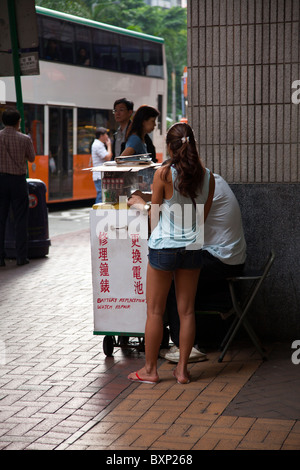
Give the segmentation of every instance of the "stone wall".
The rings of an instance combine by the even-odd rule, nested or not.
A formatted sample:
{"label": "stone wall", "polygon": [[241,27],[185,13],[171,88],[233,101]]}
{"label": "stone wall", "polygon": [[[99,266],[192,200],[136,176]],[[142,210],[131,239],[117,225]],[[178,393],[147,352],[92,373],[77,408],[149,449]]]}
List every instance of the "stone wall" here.
{"label": "stone wall", "polygon": [[[269,278],[257,301],[253,318],[262,334],[277,339],[300,338],[300,235],[299,212],[300,177],[300,92],[300,47],[299,43],[300,23],[300,0],[188,0],[188,119],[194,130],[202,159],[207,167],[219,174],[230,183],[241,205],[248,248],[249,259],[259,263],[266,257],[271,247],[275,250],[276,259]],[[257,306],[260,312],[258,317]]]}
{"label": "stone wall", "polygon": [[275,252],[275,260],[268,277],[262,287],[251,311],[251,319],[256,325],[257,329],[263,337],[279,340],[292,340],[300,338],[300,261],[299,257],[300,249],[300,193],[298,184],[232,184],[230,185],[240,204],[247,243],[248,262],[254,266],[260,266],[265,260],[272,248]]}

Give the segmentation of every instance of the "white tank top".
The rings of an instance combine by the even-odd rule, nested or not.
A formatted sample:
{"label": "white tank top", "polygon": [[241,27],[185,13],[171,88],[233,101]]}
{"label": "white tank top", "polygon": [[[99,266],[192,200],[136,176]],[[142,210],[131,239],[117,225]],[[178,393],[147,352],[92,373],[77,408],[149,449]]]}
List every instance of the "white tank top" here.
{"label": "white tank top", "polygon": [[[194,247],[195,242],[202,239],[204,234],[200,232],[204,229],[196,221],[196,212],[191,198],[183,196],[175,189],[174,184],[177,174],[176,169],[171,166],[173,187],[173,196],[169,199],[164,199],[161,207],[161,211],[159,221],[157,225],[152,232],[148,242],[148,246],[153,249],[172,248],[177,248],[190,246],[190,249],[199,249],[199,245]],[[205,204],[207,200],[209,191],[210,170],[206,169],[201,193],[195,199],[195,203],[200,206]]]}

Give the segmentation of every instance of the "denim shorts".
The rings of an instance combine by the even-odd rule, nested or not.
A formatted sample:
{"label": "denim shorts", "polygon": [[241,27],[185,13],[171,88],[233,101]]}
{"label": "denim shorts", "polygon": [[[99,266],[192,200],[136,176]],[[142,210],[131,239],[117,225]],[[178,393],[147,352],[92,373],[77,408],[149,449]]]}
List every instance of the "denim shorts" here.
{"label": "denim shorts", "polygon": [[158,270],[169,271],[174,271],[178,269],[200,269],[202,265],[202,250],[187,250],[183,247],[181,248],[176,248],[154,249],[149,248],[148,260],[151,267]]}

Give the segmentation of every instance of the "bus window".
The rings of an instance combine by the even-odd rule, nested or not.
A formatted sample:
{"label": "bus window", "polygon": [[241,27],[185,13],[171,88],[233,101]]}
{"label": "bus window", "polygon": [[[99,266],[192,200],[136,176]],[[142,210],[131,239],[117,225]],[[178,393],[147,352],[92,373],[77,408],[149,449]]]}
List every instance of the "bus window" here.
{"label": "bus window", "polygon": [[45,60],[51,60],[58,61],[70,64],[74,64],[74,53],[73,49],[74,41],[74,26],[71,24],[61,20],[58,21],[53,18],[39,18],[39,31],[43,31],[42,44],[40,47],[41,58]]}
{"label": "bus window", "polygon": [[121,43],[121,71],[125,73],[142,74],[142,52],[141,43],[138,39],[127,37],[123,37]]}
{"label": "bus window", "polygon": [[45,46],[45,59],[48,60],[60,61],[61,59],[61,52],[58,44],[56,40],[52,38],[49,38]]}
{"label": "bus window", "polygon": [[164,78],[163,67],[163,62],[162,47],[160,44],[152,43],[144,41],[143,48],[143,59],[144,63],[145,73],[148,76],[160,78]]}
{"label": "bus window", "polygon": [[92,33],[93,55],[93,63],[95,67],[110,70],[116,71],[120,70],[119,45],[119,39],[118,35],[111,33],[107,31],[97,30],[93,30]]}
{"label": "bus window", "polygon": [[91,66],[91,49],[90,51],[91,40],[90,29],[86,28],[76,25],[75,28],[75,35],[76,39],[75,43],[76,53],[76,65]]}
{"label": "bus window", "polygon": [[89,154],[91,151],[91,145],[95,138],[95,132],[97,127],[103,127],[107,128],[108,124],[108,111],[82,108],[78,108],[78,116],[77,139],[77,152],[79,155],[84,154]]}
{"label": "bus window", "polygon": [[61,21],[60,24],[60,30],[58,34],[58,36],[60,39],[60,44],[62,60],[65,63],[73,64],[74,62],[74,53],[73,49],[74,39],[74,29],[73,25],[63,21]]}
{"label": "bus window", "polygon": [[81,25],[62,19],[38,15],[39,44],[40,58],[46,60],[52,60],[70,64],[89,66],[101,69],[139,75],[144,75],[156,78],[164,78],[163,57],[163,47],[161,43],[145,39],[137,38],[129,35]]}
{"label": "bus window", "polygon": [[[30,136],[33,142],[34,147],[36,155],[44,155],[44,109],[43,105],[24,104],[24,115],[25,133]],[[11,102],[7,102],[6,104],[0,105],[0,131],[4,126],[2,120],[2,112],[9,107],[16,108],[16,104]]]}
{"label": "bus window", "polygon": [[72,198],[73,192],[73,111],[71,108],[57,107],[50,106],[49,109],[49,186],[48,188],[50,200],[59,199]]}
{"label": "bus window", "polygon": [[44,155],[44,107],[41,105],[28,104],[24,104],[24,113],[25,129],[25,133],[31,137],[35,149],[36,155]]}

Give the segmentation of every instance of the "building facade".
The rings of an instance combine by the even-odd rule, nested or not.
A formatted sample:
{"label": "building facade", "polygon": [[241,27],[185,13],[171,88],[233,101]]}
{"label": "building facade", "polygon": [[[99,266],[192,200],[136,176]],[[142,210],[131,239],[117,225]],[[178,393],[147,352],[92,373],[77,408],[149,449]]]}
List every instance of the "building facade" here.
{"label": "building facade", "polygon": [[145,0],[145,3],[151,6],[156,6],[164,8],[181,7],[186,7],[187,5],[187,0]]}
{"label": "building facade", "polygon": [[201,156],[208,168],[224,177],[231,185],[241,205],[245,231],[248,245],[248,259],[255,264],[262,262],[272,247],[276,254],[276,259],[269,277],[256,303],[256,312],[252,317],[263,335],[281,339],[300,337],[300,203],[300,47],[299,43],[300,25],[300,0],[188,0],[188,118],[195,132]]}

